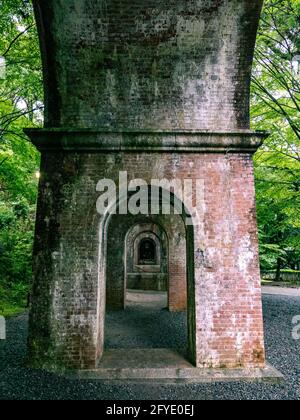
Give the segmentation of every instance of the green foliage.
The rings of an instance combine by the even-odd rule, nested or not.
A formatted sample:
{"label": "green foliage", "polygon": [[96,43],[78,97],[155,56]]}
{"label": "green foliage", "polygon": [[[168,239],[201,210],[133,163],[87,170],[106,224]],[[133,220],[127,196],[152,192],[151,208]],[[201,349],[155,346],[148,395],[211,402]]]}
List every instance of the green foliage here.
{"label": "green foliage", "polygon": [[33,234],[34,216],[34,205],[31,209],[26,205],[24,200],[15,203],[15,206],[11,206],[10,203],[0,206],[0,223],[1,227],[0,236],[0,263],[1,271],[0,294],[0,312],[5,311],[13,312],[17,309],[26,306],[27,302],[27,296],[29,289],[32,275],[31,270],[31,261]]}
{"label": "green foliage", "polygon": [[293,268],[299,268],[300,260],[300,146],[300,65],[298,69],[294,58],[300,55],[300,0],[266,0],[261,22],[257,43],[253,75],[252,94],[252,121],[255,128],[270,131],[271,135],[255,158],[258,214],[260,238],[261,262],[264,269],[288,267]]}
{"label": "green foliage", "polygon": [[12,133],[20,135],[24,138],[19,130],[20,124],[19,118],[24,115],[26,119],[22,121],[23,126],[31,126],[35,119],[41,121],[42,115],[38,111],[42,106],[42,79],[40,55],[36,27],[31,5],[29,1],[19,0],[0,0],[0,56],[4,57],[6,61],[6,75],[5,79],[0,81],[0,95],[1,101],[0,120],[1,136],[6,133]]}
{"label": "green foliage", "polygon": [[39,167],[39,155],[23,133],[24,127],[38,126],[42,123],[43,93],[40,55],[37,34],[31,5],[29,1],[17,0],[0,0],[0,56],[5,57],[6,65],[5,78],[0,79],[0,313],[7,315],[15,313],[26,306],[32,275],[31,263],[37,182],[35,174]]}

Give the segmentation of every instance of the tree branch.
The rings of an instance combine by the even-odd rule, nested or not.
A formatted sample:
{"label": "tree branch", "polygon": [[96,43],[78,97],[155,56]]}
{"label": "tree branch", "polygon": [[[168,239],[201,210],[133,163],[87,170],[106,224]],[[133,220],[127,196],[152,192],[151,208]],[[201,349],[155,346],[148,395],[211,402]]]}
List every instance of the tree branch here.
{"label": "tree branch", "polygon": [[7,49],[2,55],[4,57],[6,57],[8,53],[9,53],[11,49],[21,36],[22,36],[27,33],[30,29],[34,27],[34,24],[31,24],[23,31],[18,34],[10,43]]}

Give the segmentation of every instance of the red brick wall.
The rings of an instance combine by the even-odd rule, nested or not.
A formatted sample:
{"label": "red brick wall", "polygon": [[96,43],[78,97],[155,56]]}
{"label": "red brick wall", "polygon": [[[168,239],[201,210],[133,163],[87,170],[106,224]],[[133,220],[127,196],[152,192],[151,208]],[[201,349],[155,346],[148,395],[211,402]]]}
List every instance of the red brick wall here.
{"label": "red brick wall", "polygon": [[46,100],[46,125],[51,127],[104,128],[213,129],[232,129],[249,127],[249,95],[251,66],[258,19],[263,0],[163,0],[140,0],[133,3],[128,0],[106,0],[105,6],[98,0],[69,0],[65,2],[50,2],[34,0],[40,31],[45,62]]}
{"label": "red brick wall", "polygon": [[[80,0],[64,2],[34,1],[44,60],[46,127],[58,127],[61,131],[41,132],[43,153],[34,256],[34,283],[29,334],[30,359],[33,365],[95,367],[103,351],[106,288],[107,244],[108,227],[96,212],[96,183],[103,178],[118,179],[120,169],[128,171],[129,179],[186,178],[204,180],[203,211],[199,213],[194,233],[187,227],[187,245],[189,350],[193,362],[199,366],[215,367],[263,365],[264,352],[252,160],[250,155],[259,145],[252,134],[235,130],[249,128],[249,96],[251,65],[262,0],[200,0],[196,1],[176,0],[141,0],[137,2],[107,0],[104,8],[101,1]],[[185,298],[181,273],[184,255],[176,256],[177,263],[169,268],[174,285],[170,294],[170,306],[183,306]],[[135,135],[134,129],[143,133]]]}
{"label": "red brick wall", "polygon": [[[253,168],[251,156],[246,154],[162,154],[119,154],[116,165],[116,156],[107,154],[50,154],[43,160],[39,210],[35,251],[35,285],[32,308],[30,341],[32,358],[59,361],[63,364],[78,367],[90,367],[96,365],[96,354],[101,355],[104,331],[103,325],[105,306],[105,271],[106,257],[101,238],[106,238],[106,231],[98,230],[102,218],[95,212],[98,195],[95,184],[109,174],[117,182],[119,170],[128,169],[129,179],[138,177],[150,181],[152,177],[202,178],[204,182],[203,222],[196,227],[194,249],[195,279],[190,281],[189,289],[195,292],[195,303],[189,292],[189,327],[191,342],[195,342],[195,347],[189,352],[196,355],[197,366],[217,367],[258,366],[264,364],[264,350],[257,234],[255,211]],[[177,275],[175,266],[170,276],[175,283],[169,298],[185,303],[185,292],[181,289],[182,277]],[[40,334],[41,330],[48,331],[49,339],[46,343]],[[48,349],[43,354],[40,349]]]}

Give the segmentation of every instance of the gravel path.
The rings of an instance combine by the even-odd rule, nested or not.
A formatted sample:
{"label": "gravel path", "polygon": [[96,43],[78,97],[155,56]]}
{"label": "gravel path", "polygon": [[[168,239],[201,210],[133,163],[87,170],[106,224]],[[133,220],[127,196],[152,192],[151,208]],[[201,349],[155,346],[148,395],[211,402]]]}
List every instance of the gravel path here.
{"label": "gravel path", "polygon": [[[169,400],[240,399],[261,399],[300,400],[300,341],[292,340],[292,318],[296,315],[300,315],[300,297],[294,297],[265,295],[264,300],[264,307],[268,360],[286,376],[286,383],[278,385],[237,383],[201,385],[148,385],[128,384],[120,385],[95,381],[77,381],[67,380],[45,372],[33,371],[23,367],[26,351],[27,315],[9,320],[8,325],[8,340],[0,343],[0,400],[6,399],[29,400],[54,400],[58,399],[85,400],[93,399],[104,400],[112,399],[139,400],[156,399]],[[125,313],[108,313],[107,318],[107,340],[106,345],[110,347],[119,347],[121,342],[123,347],[171,347],[182,348],[186,339],[186,329],[185,316],[181,314],[171,314],[163,310],[154,310],[150,307],[146,310],[137,305],[130,307]],[[136,338],[129,338],[133,331]],[[118,323],[122,318],[122,326]]]}

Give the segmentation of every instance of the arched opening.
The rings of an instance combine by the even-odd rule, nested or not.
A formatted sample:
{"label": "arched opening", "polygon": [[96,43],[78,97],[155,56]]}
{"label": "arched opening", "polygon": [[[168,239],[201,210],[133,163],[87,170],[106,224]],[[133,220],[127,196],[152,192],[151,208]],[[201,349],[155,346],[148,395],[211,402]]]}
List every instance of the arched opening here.
{"label": "arched opening", "polygon": [[158,224],[158,220],[154,221],[149,219],[135,224],[129,229],[126,235],[124,252],[126,261],[125,274],[126,299],[124,307],[132,306],[133,302],[138,303],[146,308],[154,302],[158,303],[152,307],[160,310],[168,307],[168,291],[169,261],[169,243],[167,235],[161,224]]}
{"label": "arched opening", "polygon": [[127,290],[126,298],[128,296],[128,291],[140,291],[164,292],[168,292],[168,275],[169,269],[168,265],[169,257],[169,244],[167,234],[159,222],[163,221],[155,219],[150,220],[140,221],[131,226],[126,234],[125,243],[125,248],[124,252],[126,264],[125,271],[125,286]]}
{"label": "arched opening", "polygon": [[138,265],[142,266],[145,265],[156,265],[157,263],[157,247],[155,243],[152,239],[146,238],[148,239],[142,239],[138,247]]}
{"label": "arched opening", "polygon": [[122,215],[118,214],[110,215],[106,221],[106,248],[105,252],[106,266],[105,272],[106,288],[106,304],[105,349],[130,348],[175,348],[188,355],[189,360],[195,363],[195,305],[188,295],[195,296],[194,273],[191,262],[194,258],[193,243],[187,244],[187,235],[193,242],[193,227],[186,222],[189,213],[176,214],[174,207],[179,202],[171,193],[172,207],[172,214],[142,215]]}

